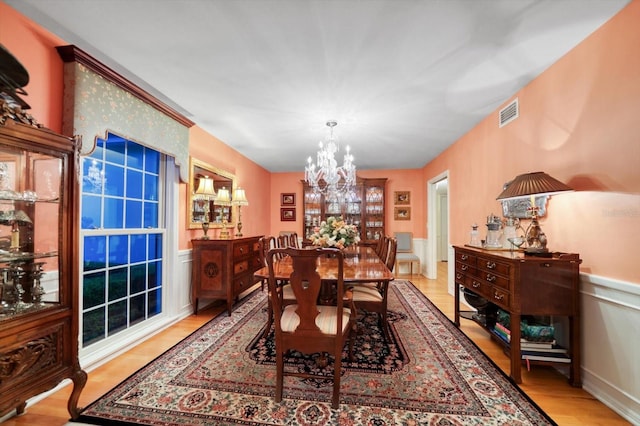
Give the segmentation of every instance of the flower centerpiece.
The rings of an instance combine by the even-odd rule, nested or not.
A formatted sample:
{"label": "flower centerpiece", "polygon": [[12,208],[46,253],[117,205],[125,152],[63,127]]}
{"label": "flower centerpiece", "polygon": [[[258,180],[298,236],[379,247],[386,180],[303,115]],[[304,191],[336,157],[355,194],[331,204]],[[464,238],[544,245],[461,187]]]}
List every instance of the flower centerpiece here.
{"label": "flower centerpiece", "polygon": [[356,244],[360,241],[359,233],[357,227],[354,225],[347,224],[341,216],[337,218],[332,216],[325,221],[321,222],[320,226],[315,228],[313,233],[309,238],[313,245],[316,246],[343,249],[349,246]]}

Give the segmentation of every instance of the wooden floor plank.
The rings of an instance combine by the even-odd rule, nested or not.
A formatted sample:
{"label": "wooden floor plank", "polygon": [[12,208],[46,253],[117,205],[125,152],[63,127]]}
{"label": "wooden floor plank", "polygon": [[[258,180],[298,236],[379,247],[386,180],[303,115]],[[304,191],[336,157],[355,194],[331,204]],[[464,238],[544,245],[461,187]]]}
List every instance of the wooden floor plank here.
{"label": "wooden floor plank", "polygon": [[[569,385],[565,376],[552,367],[533,366],[530,372],[523,368],[523,382],[520,387],[549,415],[561,426],[621,426],[630,424],[587,392]],[[79,405],[85,406],[92,402],[205,323],[225,307],[221,306],[198,312],[197,316],[192,315],[127,352],[90,372],[87,384],[81,395]],[[68,422],[67,401],[71,386],[66,387],[37,403],[28,407],[23,415],[8,419],[2,426],[34,425],[61,426]],[[453,297],[447,293],[447,264],[441,261],[438,265],[438,280],[430,280],[420,275],[401,275],[398,279],[410,279],[437,306],[451,319],[453,319]],[[504,372],[509,373],[509,359],[500,346],[491,340],[487,333],[472,321],[462,320],[461,328]]]}

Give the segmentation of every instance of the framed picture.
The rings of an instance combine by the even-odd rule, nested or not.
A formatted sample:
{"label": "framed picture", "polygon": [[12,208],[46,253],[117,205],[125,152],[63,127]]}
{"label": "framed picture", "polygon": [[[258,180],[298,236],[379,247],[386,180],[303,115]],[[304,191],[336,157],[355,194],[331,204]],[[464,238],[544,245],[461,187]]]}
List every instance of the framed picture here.
{"label": "framed picture", "polygon": [[295,206],[296,202],[295,201],[295,193],[281,193],[281,205],[284,206]]}
{"label": "framed picture", "polygon": [[[531,203],[530,198],[524,199],[502,200],[503,217],[524,218],[531,218],[531,210],[529,210]],[[546,195],[535,197],[535,203],[538,208],[537,213],[537,217],[544,217],[546,213],[546,207],[548,196]]]}
{"label": "framed picture", "polygon": [[394,204],[399,205],[409,205],[410,203],[410,191],[395,191],[394,194]]}
{"label": "framed picture", "polygon": [[295,221],[296,219],[296,209],[294,208],[281,208],[281,221]]}
{"label": "framed picture", "polygon": [[411,218],[411,207],[394,207],[394,220],[410,220]]}

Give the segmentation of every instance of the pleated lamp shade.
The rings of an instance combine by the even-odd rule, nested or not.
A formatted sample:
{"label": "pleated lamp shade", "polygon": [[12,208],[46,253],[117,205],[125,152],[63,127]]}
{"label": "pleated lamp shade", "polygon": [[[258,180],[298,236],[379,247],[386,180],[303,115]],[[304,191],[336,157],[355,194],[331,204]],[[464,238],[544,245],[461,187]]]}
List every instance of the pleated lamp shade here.
{"label": "pleated lamp shade", "polygon": [[573,191],[573,189],[565,184],[543,172],[531,172],[533,173],[522,174],[516,177],[503,191],[497,198],[497,200],[503,200],[523,198],[527,198],[533,195],[551,195],[562,192]]}
{"label": "pleated lamp shade", "polygon": [[216,199],[215,198],[214,203],[215,205],[226,206],[230,206],[231,204],[231,195],[229,191],[225,186],[218,191]]}

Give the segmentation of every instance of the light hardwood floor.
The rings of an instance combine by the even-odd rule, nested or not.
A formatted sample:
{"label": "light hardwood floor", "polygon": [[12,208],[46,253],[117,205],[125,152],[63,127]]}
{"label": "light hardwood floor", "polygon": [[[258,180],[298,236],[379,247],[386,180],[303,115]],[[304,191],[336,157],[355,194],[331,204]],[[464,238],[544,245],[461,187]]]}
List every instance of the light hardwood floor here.
{"label": "light hardwood floor", "polygon": [[[552,418],[561,426],[596,425],[617,426],[630,424],[584,390],[571,387],[564,376],[552,367],[533,366],[530,372],[523,370],[523,381],[521,388]],[[88,382],[80,397],[80,405],[85,406],[98,398],[120,382],[198,328],[224,309],[223,305],[202,311],[196,316],[191,316],[100,367],[90,372]],[[26,408],[25,414],[8,419],[2,426],[26,425],[60,426],[68,422],[66,406],[71,386],[66,387],[37,403]],[[420,275],[400,276],[399,279],[410,279],[437,306],[451,319],[453,318],[453,297],[447,293],[446,263],[439,263],[438,268],[438,280],[430,280]],[[503,352],[501,347],[490,339],[487,333],[472,321],[462,320],[461,329],[504,371],[508,374],[509,368],[509,359]]]}

